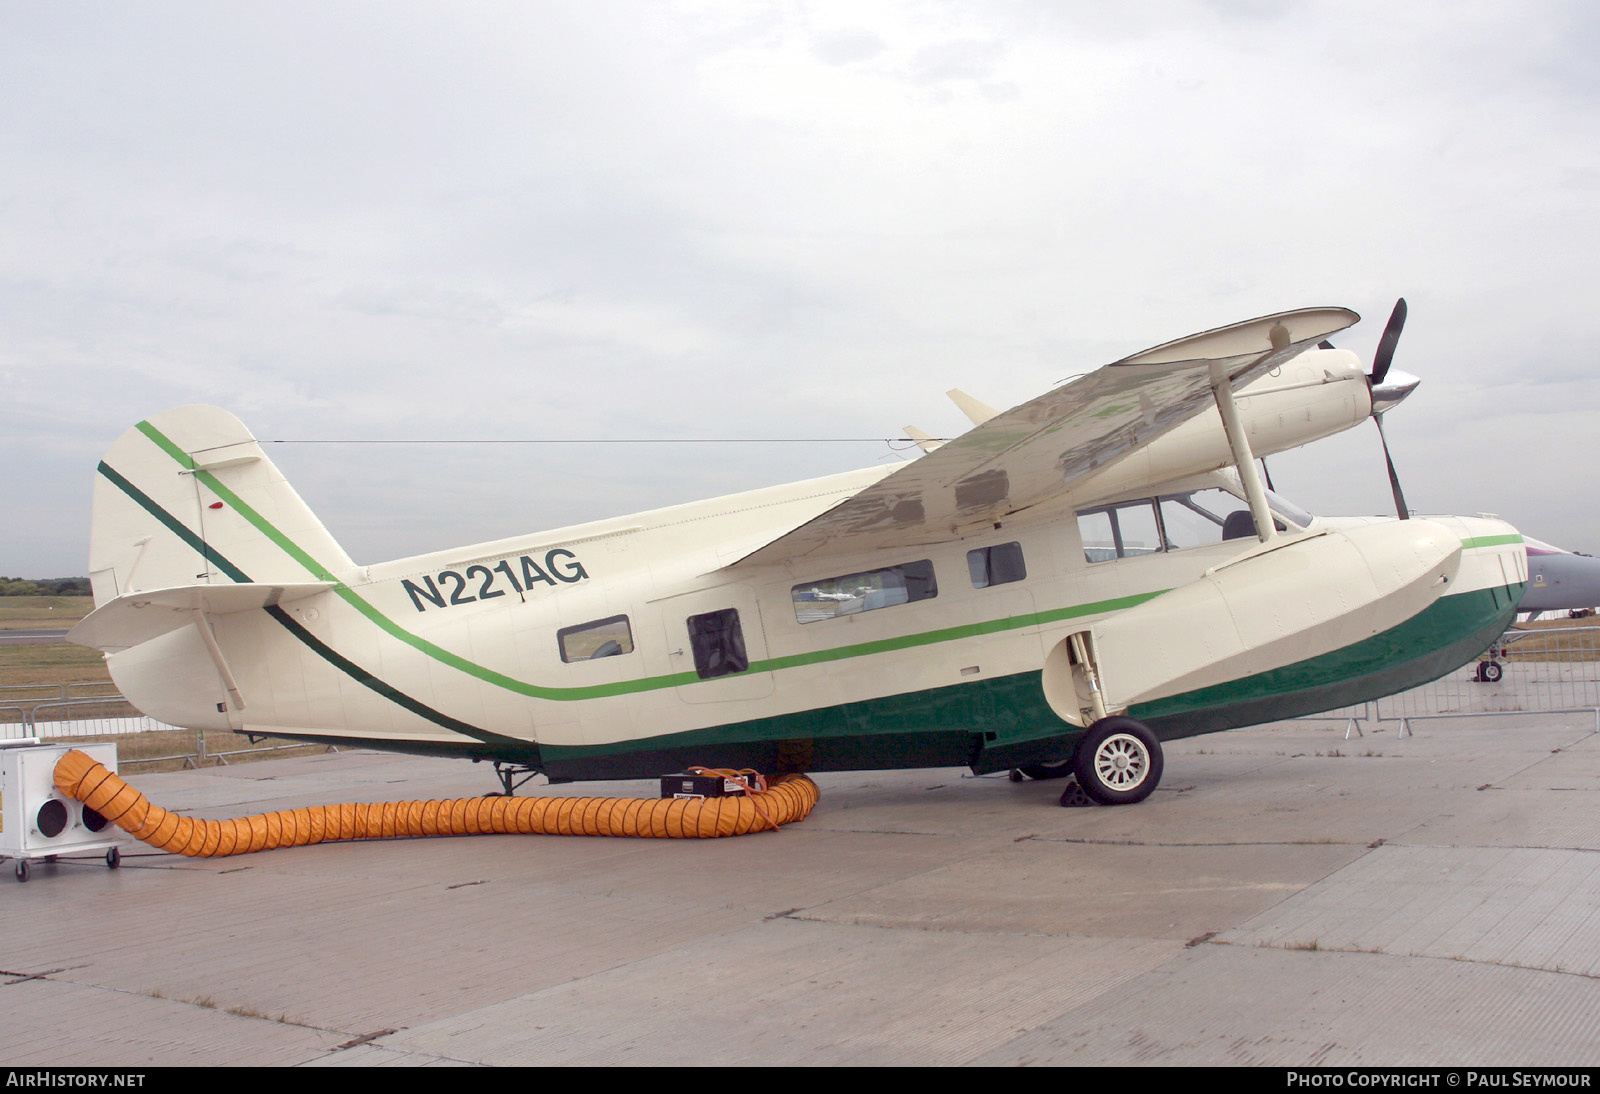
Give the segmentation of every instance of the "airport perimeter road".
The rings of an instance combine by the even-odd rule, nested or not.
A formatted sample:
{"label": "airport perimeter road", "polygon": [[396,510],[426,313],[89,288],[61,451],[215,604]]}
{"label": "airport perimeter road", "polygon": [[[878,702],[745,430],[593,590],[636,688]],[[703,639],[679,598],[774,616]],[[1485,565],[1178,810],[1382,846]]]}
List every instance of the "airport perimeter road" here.
{"label": "airport perimeter road", "polygon": [[61,643],[65,641],[67,630],[61,629],[19,629],[15,630],[0,630],[0,645],[28,645]]}
{"label": "airport perimeter road", "polygon": [[[124,865],[37,865],[27,885],[0,874],[0,1004],[7,1022],[6,1065],[741,1064],[1594,1064],[1600,1056],[1600,749],[1589,715],[1422,722],[1413,738],[1385,732],[1346,742],[1341,722],[1294,722],[1205,737],[1169,747],[1164,786],[1140,807],[1059,809],[1059,784],[972,778],[954,770],[822,775],[823,801],[809,819],[776,833],[704,842],[506,836],[328,845],[218,860],[184,860],[126,845]],[[156,803],[204,817],[233,816],[306,804],[467,796],[497,788],[486,766],[358,752],[132,778]],[[648,784],[532,788],[533,793],[651,793]]]}

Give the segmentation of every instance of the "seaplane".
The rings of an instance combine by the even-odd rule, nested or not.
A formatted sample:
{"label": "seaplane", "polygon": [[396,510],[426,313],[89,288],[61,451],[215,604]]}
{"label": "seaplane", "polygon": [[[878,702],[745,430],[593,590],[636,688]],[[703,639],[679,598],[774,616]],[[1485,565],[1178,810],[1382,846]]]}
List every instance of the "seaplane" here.
{"label": "seaplane", "polygon": [[1521,535],[1505,522],[1481,517],[1328,518],[1311,515],[1264,486],[1257,461],[1383,415],[1416,381],[1388,370],[1399,325],[1392,320],[1370,370],[1327,339],[1360,319],[1344,307],[1278,313],[1171,341],[1096,369],[1002,413],[962,395],[974,428],[942,444],[917,432],[924,453],[908,461],[387,562],[360,565],[349,557],[237,419],[222,409],[190,405],[146,418],[113,443],[95,473],[90,568],[96,607],[69,636],[105,653],[113,681],[141,711],[176,726],[495,762],[507,794],[538,772],[553,782],[654,777],[695,767],[783,772],[949,766],[1067,778],[1102,805],[1141,802],[1160,783],[1164,741],[1337,708],[1423,683],[1468,662],[1506,629],[1529,577]]}

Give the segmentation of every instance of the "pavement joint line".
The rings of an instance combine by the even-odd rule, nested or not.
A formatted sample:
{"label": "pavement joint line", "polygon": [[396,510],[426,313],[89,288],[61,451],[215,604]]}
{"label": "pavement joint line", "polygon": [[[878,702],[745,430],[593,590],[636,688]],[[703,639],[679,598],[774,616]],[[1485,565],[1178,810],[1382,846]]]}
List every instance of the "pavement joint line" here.
{"label": "pavement joint line", "polygon": [[379,1038],[391,1035],[399,1031],[394,1028],[383,1029],[363,1034],[334,1047],[333,1051],[345,1050],[372,1042]]}
{"label": "pavement joint line", "polygon": [[[1091,939],[1102,937],[1088,933],[1032,931],[983,927],[972,927],[938,923],[872,922],[842,918],[816,918],[809,916],[792,914],[784,917],[788,921],[826,927],[855,928],[885,931],[916,931],[924,933],[956,934],[987,938],[1034,938],[1050,940],[1073,939]],[[1176,944],[1175,940],[1157,936],[1140,936],[1136,941]]]}
{"label": "pavement joint line", "polygon": [[34,980],[45,980],[54,974],[67,971],[67,968],[56,968],[33,973],[25,973],[18,971],[0,969],[0,976],[7,976],[16,978],[5,981],[5,987]]}
{"label": "pavement joint line", "polygon": [[1288,944],[1263,941],[1244,943],[1221,938],[1209,940],[1220,945],[1293,952],[1344,954],[1364,954],[1373,956],[1455,963],[1486,967],[1516,969],[1524,971],[1574,977],[1585,980],[1600,981],[1600,974],[1567,969],[1500,961],[1484,960],[1461,956],[1446,956],[1409,952],[1399,952],[1380,948],[1364,948],[1321,944],[1316,942],[1303,944]]}
{"label": "pavement joint line", "polygon": [[1030,841],[1094,846],[1170,848],[1241,847],[1372,847],[1371,841],[1360,839],[1341,840],[1329,839],[1306,840],[1214,841],[1197,842],[1185,841],[1158,841],[1131,839],[1118,839],[1063,836],[1033,835],[1025,838]]}
{"label": "pavement joint line", "polygon": [[[54,974],[92,967],[88,964],[84,964],[29,973],[0,969],[0,976],[12,976],[17,978],[3,982],[3,986],[43,980],[85,990],[144,998],[215,1011],[232,1017],[265,1021],[273,1024],[292,1026],[317,1032],[336,1035],[349,1034],[347,1030],[321,1026],[282,1015],[275,1017],[242,1004],[228,1007],[198,1001],[209,997],[204,995],[188,998],[169,995],[157,989],[134,989],[79,980],[50,980]],[[397,1032],[389,1029],[387,1033]]]}

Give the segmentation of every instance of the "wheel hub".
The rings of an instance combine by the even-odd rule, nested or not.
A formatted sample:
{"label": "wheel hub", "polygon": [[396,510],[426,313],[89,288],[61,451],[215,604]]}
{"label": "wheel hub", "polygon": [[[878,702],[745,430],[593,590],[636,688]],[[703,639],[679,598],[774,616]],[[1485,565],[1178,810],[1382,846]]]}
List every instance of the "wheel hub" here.
{"label": "wheel hub", "polygon": [[1128,790],[1138,786],[1150,771],[1150,758],[1142,743],[1137,738],[1127,734],[1115,734],[1102,743],[1095,756],[1095,767],[1102,781],[1108,786],[1118,790]]}

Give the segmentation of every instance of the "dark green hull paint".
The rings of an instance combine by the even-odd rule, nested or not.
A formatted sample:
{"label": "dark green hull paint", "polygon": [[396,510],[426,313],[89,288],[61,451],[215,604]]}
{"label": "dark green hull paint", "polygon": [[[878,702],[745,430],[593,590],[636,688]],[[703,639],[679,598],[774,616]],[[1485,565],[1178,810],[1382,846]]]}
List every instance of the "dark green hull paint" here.
{"label": "dark green hull paint", "polygon": [[[1131,708],[1130,715],[1149,724],[1163,739],[1174,739],[1323,711],[1379,698],[1436,679],[1465,663],[1490,646],[1514,619],[1524,585],[1443,598],[1408,622],[1324,658],[1316,658],[1217,687],[1203,689]],[[1432,646],[1443,635],[1461,636],[1441,647]]]}
{"label": "dark green hull paint", "polygon": [[[564,779],[645,778],[689,766],[752,767],[768,773],[968,765],[980,773],[1067,757],[1081,731],[1061,723],[1045,702],[1038,670],[1004,677],[670,735],[585,748],[544,745],[541,749],[546,773]],[[1166,741],[1305,714],[1376,698],[1425,683],[1457,667],[1488,647],[1513,619],[1522,585],[1445,597],[1406,623],[1339,651],[1225,684],[1134,707],[1130,712]]]}

